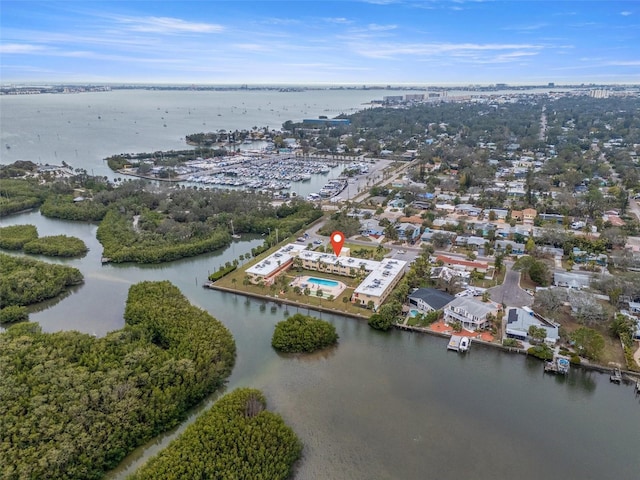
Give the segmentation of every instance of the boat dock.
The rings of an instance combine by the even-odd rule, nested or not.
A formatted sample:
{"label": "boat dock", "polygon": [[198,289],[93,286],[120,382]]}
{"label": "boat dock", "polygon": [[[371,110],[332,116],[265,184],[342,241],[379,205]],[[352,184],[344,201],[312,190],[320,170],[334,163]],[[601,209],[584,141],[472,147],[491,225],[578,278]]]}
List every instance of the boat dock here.
{"label": "boat dock", "polygon": [[620,368],[615,367],[610,376],[610,382],[616,383],[619,384],[622,382],[622,377]]}
{"label": "boat dock", "polygon": [[564,375],[568,374],[570,368],[570,364],[569,359],[563,356],[557,355],[551,361],[545,362],[544,369],[545,373],[559,374]]}
{"label": "boat dock", "polygon": [[463,336],[452,335],[447,345],[447,349],[462,353],[467,351],[469,347],[470,343],[470,338]]}

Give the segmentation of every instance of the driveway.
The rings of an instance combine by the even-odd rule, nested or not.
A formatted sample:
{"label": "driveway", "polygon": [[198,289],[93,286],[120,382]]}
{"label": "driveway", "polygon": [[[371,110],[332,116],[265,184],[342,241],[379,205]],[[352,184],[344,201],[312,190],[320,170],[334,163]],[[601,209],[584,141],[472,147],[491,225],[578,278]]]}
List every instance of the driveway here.
{"label": "driveway", "polygon": [[489,292],[491,300],[513,307],[529,306],[533,304],[534,300],[533,296],[529,294],[519,286],[520,276],[520,272],[511,269],[511,265],[506,265],[507,270],[503,284],[486,290]]}

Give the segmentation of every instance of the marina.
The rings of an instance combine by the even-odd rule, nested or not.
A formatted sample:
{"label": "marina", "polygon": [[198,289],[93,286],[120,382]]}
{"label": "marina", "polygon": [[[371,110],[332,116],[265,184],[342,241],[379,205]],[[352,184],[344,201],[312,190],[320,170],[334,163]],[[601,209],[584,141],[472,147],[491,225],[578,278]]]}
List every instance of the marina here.
{"label": "marina", "polygon": [[303,158],[290,155],[259,153],[244,153],[234,155],[212,158],[198,158],[192,161],[188,161],[173,169],[180,180],[198,184],[237,187],[252,189],[287,190],[291,188],[293,182],[309,182],[313,175],[321,175],[328,174],[331,170],[326,163],[319,159]]}

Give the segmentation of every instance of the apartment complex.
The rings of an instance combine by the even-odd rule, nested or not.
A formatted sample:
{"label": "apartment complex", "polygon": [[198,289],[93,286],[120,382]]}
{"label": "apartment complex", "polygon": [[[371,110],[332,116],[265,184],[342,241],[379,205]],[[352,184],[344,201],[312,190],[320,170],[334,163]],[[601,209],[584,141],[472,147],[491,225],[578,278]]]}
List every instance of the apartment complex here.
{"label": "apartment complex", "polygon": [[366,306],[372,304],[374,309],[378,308],[384,301],[402,277],[407,262],[395,259],[385,259],[378,261],[350,257],[348,248],[343,249],[340,256],[332,254],[307,250],[304,245],[294,244],[288,244],[250,268],[246,272],[251,282],[257,284],[263,282],[267,285],[273,284],[276,278],[285,272],[299,260],[300,265],[303,269],[352,277],[361,276],[365,278],[355,290],[351,298],[351,302]]}

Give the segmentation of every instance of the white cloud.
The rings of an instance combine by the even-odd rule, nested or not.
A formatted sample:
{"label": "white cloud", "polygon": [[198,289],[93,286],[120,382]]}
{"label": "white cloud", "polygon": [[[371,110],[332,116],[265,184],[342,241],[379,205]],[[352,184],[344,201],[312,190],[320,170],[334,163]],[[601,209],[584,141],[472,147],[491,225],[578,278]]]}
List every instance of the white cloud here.
{"label": "white cloud", "polygon": [[215,24],[207,23],[189,22],[181,19],[169,17],[116,17],[116,20],[127,26],[129,30],[138,32],[151,33],[171,34],[178,33],[218,33],[224,30],[223,26]]}
{"label": "white cloud", "polygon": [[611,61],[606,63],[606,65],[611,66],[640,66],[640,60],[614,60],[616,61]]}
{"label": "white cloud", "polygon": [[540,51],[543,47],[539,45],[523,44],[486,44],[464,43],[457,44],[453,43],[427,43],[405,44],[389,44],[362,44],[353,46],[354,50],[362,56],[370,58],[392,58],[401,55],[406,55],[432,57],[442,55],[453,55],[463,57],[472,57],[478,54],[486,53],[492,55],[496,53],[510,50],[523,52],[524,51]]}
{"label": "white cloud", "polygon": [[393,30],[397,28],[397,25],[384,25],[374,24],[370,24],[366,27],[371,31],[386,31]]}
{"label": "white cloud", "polygon": [[630,11],[623,11],[619,13],[621,14],[620,15],[624,16],[628,16],[632,15],[632,12]]}
{"label": "white cloud", "polygon": [[0,54],[25,54],[38,53],[44,51],[44,47],[38,45],[26,44],[20,44],[13,43],[9,44],[0,44]]}
{"label": "white cloud", "polygon": [[335,18],[324,18],[323,20],[328,23],[340,24],[345,25],[353,23],[352,21],[347,19],[348,18],[341,17],[337,17]]}
{"label": "white cloud", "polygon": [[550,24],[544,23],[534,23],[536,24],[518,25],[508,26],[503,28],[503,30],[512,31],[517,31],[526,32],[538,30],[546,27]]}
{"label": "white cloud", "polygon": [[236,44],[232,46],[239,50],[253,52],[264,52],[272,50],[270,47],[264,44],[248,43],[244,43],[240,44]]}

